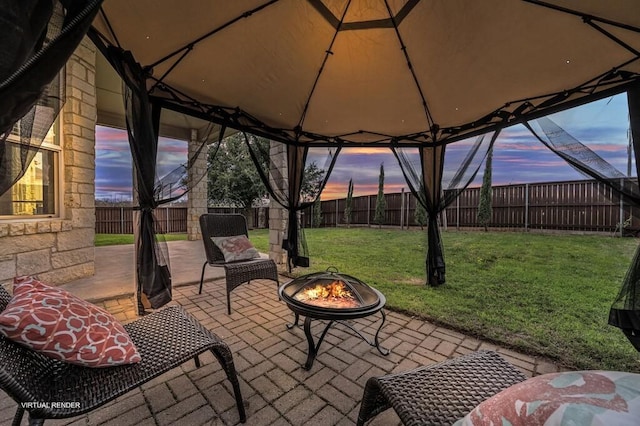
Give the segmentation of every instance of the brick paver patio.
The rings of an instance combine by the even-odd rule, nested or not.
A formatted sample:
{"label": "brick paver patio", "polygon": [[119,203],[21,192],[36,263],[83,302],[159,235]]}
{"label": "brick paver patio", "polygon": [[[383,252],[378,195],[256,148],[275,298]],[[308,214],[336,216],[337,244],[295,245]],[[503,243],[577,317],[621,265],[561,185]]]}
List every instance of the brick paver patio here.
{"label": "brick paver patio", "polygon": [[[307,342],[301,327],[288,330],[285,325],[294,318],[284,302],[278,300],[275,283],[268,281],[258,281],[237,288],[232,294],[232,314],[227,316],[223,281],[206,282],[202,295],[197,295],[197,284],[174,288],[174,302],[181,305],[227,342],[232,350],[248,415],[247,425],[351,425],[355,423],[365,382],[369,377],[405,370],[432,363],[480,349],[495,349],[529,376],[557,371],[557,367],[544,360],[517,353],[400,313],[387,311],[387,321],[380,334],[382,345],[392,350],[391,355],[383,356],[343,326],[332,327],[321,347],[311,371],[306,371],[301,368],[306,359]],[[198,370],[192,361],[165,374],[102,408],[86,415],[62,421],[49,420],[45,424],[136,426],[157,425],[238,425],[238,415],[229,384],[216,359],[208,352],[201,357],[203,365]],[[128,298],[106,300],[99,303],[125,323],[135,318],[132,300]],[[0,392],[0,424],[9,425],[15,412],[15,402]],[[375,332],[379,319],[377,315],[354,321],[356,327],[369,335]],[[392,408],[374,419],[370,425],[393,425],[400,423]],[[314,321],[313,331],[317,339],[324,321]]]}

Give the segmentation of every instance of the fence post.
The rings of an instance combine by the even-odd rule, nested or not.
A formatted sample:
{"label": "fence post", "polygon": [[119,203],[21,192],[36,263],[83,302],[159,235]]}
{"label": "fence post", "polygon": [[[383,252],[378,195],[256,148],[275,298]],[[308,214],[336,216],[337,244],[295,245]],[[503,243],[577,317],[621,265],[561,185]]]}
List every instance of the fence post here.
{"label": "fence post", "polygon": [[124,209],[121,205],[120,210],[120,232],[121,234],[125,234],[124,221]]}
{"label": "fence post", "polygon": [[367,198],[367,211],[366,209],[367,215],[367,226],[370,227],[370,195],[368,195]]}
{"label": "fence post", "polygon": [[168,207],[165,207],[165,211],[166,219],[165,218],[166,225],[166,229],[165,233],[170,233],[170,229],[169,228],[170,224],[169,219],[169,212]]}
{"label": "fence post", "polygon": [[336,199],[335,202],[335,227],[338,227],[338,199]]}
{"label": "fence post", "polygon": [[400,217],[400,225],[402,231],[404,228],[404,206],[405,208],[404,201],[404,186],[401,190],[401,198]]}
{"label": "fence post", "polygon": [[524,222],[524,226],[526,232],[528,229],[529,206],[529,183],[525,183],[525,201]]}
{"label": "fence post", "polygon": [[409,192],[406,197],[406,222],[407,230],[409,229],[410,225],[410,219],[409,221],[410,213],[410,207],[411,193]]}
{"label": "fence post", "polygon": [[[619,211],[619,217],[620,225],[619,223],[620,233],[620,237],[624,237],[624,220],[625,222],[624,213],[624,205],[623,196],[621,192],[620,194]],[[625,179],[621,178],[621,188],[625,187],[624,186],[624,180]]]}
{"label": "fence post", "polygon": [[460,198],[461,192],[456,198],[456,229],[459,230],[460,224]]}
{"label": "fence post", "polygon": [[440,219],[442,224],[443,230],[448,230],[448,224],[446,212],[446,209],[442,209],[439,214],[440,215]]}

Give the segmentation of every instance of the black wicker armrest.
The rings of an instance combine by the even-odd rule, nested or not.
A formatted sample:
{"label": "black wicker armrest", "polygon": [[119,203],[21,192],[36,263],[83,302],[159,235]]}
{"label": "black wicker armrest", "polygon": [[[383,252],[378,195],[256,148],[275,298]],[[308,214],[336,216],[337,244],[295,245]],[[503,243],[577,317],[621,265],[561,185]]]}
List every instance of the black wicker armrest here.
{"label": "black wicker armrest", "polygon": [[436,364],[401,373],[369,378],[366,384],[357,423],[359,426],[392,406],[404,425],[450,425],[464,416],[482,401],[507,388],[526,379],[525,375],[495,352],[489,351],[478,351]]}
{"label": "black wicker armrest", "polygon": [[[182,308],[177,306],[167,308],[144,317],[125,326],[140,353],[142,359],[140,363],[106,368],[89,368],[70,364],[51,359],[0,337],[0,387],[19,404],[14,421],[19,423],[25,409],[29,412],[30,423],[41,424],[47,419],[69,418],[91,411],[193,358],[198,362],[197,356],[210,349],[222,366],[233,387],[240,419],[244,424],[246,417],[238,381],[230,349],[221,339],[203,326]],[[51,404],[51,402],[73,402],[69,404]]]}

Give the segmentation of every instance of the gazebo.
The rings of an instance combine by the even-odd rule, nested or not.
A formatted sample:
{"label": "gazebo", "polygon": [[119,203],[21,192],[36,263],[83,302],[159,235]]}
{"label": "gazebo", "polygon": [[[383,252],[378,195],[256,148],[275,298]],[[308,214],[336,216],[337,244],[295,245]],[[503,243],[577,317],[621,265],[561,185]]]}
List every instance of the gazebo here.
{"label": "gazebo", "polygon": [[[286,144],[287,167],[262,172],[266,185],[270,172],[288,177],[287,191],[271,190],[273,197],[289,211],[286,249],[293,266],[307,263],[298,232],[296,211],[304,207],[298,191],[310,149],[325,149],[329,158],[325,181],[342,147],[388,146],[396,155],[411,189],[429,213],[427,265],[427,284],[437,285],[445,283],[445,263],[436,216],[473,177],[501,129],[520,122],[528,126],[539,140],[575,167],[640,203],[636,184],[621,183],[612,169],[543,116],[617,93],[628,92],[632,130],[636,147],[640,141],[640,10],[633,0],[602,2],[594,0],[450,1],[390,0],[251,0],[236,2],[96,0],[88,2],[64,1],[66,16],[59,35],[43,37],[51,9],[10,1],[3,33],[2,101],[3,131],[5,135],[29,110],[86,31],[125,82],[125,103],[129,139],[137,173],[136,185],[140,215],[138,285],[157,308],[170,300],[171,281],[154,238],[152,209],[175,196],[162,191],[166,182],[156,181],[155,168],[158,132],[162,110],[175,111],[240,131],[265,137]],[[624,288],[611,318],[637,343],[638,301],[627,298]],[[28,161],[27,154],[20,167],[6,168],[6,156],[1,157],[0,192],[9,188]],[[467,154],[450,170],[444,169],[448,144],[467,144]],[[625,287],[637,287],[640,259],[637,254]],[[38,147],[25,137],[22,152],[31,152]],[[255,157],[258,149],[247,136],[247,144]],[[528,123],[538,119],[542,132],[536,131]],[[179,175],[174,177],[188,189],[189,183]],[[443,189],[451,189],[449,199],[442,198]],[[1,155],[9,147],[3,138]],[[452,178],[443,180],[446,170]]]}

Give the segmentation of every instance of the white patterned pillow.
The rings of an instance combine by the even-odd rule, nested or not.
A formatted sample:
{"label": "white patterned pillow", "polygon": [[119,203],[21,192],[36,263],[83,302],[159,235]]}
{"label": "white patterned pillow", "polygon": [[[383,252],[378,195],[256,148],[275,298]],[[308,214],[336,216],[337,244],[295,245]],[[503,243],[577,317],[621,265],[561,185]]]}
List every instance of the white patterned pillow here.
{"label": "white patterned pillow", "polygon": [[225,262],[229,262],[259,258],[259,252],[254,247],[245,235],[237,235],[239,236],[217,237],[212,237],[213,242],[220,250],[225,258]]}

